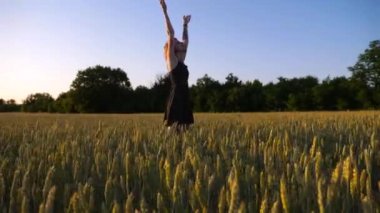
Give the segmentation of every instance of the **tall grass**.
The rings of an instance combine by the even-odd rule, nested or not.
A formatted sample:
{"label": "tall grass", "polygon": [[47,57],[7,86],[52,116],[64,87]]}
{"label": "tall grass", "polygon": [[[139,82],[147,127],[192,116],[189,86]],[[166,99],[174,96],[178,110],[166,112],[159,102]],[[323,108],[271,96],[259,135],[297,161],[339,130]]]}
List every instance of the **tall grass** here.
{"label": "tall grass", "polygon": [[153,114],[131,115],[59,115],[37,114],[0,114],[0,212],[136,212],[231,212],[380,212],[380,112],[326,112],[322,113],[272,113],[196,114],[196,124],[188,132],[178,135],[162,127],[162,115]]}

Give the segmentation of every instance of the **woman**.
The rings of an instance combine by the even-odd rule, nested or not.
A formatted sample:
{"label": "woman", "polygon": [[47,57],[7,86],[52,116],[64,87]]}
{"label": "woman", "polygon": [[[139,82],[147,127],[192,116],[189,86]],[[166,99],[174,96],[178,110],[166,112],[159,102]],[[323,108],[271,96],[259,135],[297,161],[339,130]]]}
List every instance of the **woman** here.
{"label": "woman", "polygon": [[188,78],[189,74],[187,67],[184,63],[187,51],[189,41],[188,36],[188,24],[192,16],[188,15],[183,17],[183,33],[182,42],[176,39],[174,35],[174,30],[171,24],[167,11],[165,0],[160,0],[161,5],[164,13],[166,23],[167,39],[168,39],[164,47],[164,54],[171,83],[171,90],[167,102],[166,110],[164,116],[164,120],[165,126],[171,127],[173,124],[177,130],[184,130],[188,128],[190,124],[194,123],[194,120],[189,98]]}

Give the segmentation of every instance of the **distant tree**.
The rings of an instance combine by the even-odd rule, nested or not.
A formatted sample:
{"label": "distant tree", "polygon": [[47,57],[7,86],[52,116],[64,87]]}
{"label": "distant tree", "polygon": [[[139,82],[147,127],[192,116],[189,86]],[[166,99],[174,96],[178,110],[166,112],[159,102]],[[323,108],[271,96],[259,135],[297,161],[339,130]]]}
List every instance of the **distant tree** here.
{"label": "distant tree", "polygon": [[376,88],[380,87],[380,40],[376,40],[371,42],[370,41],[369,48],[364,51],[364,53],[360,54],[356,63],[356,64],[348,68],[352,73],[352,78],[360,81],[372,88]]}
{"label": "distant tree", "polygon": [[264,105],[265,107],[265,98],[264,94],[263,85],[259,80],[256,80],[252,81],[248,81],[244,84],[242,89],[243,91],[243,97],[241,110],[244,111],[263,111],[265,110]]}
{"label": "distant tree", "polygon": [[313,95],[313,88],[317,86],[318,86],[318,79],[312,76],[305,76],[307,77],[295,78],[291,79],[288,81],[290,90],[289,91],[287,105],[288,110],[311,110],[315,109],[315,99]]}
{"label": "distant tree", "polygon": [[148,88],[144,86],[138,86],[134,91],[134,99],[133,97],[134,106],[133,111],[136,112],[151,112],[155,111],[154,108],[155,108],[154,103],[152,100],[154,99],[152,95],[152,91]]}
{"label": "distant tree", "polygon": [[283,77],[279,77],[277,82],[276,84],[272,83],[273,82],[266,84],[264,88],[266,104],[268,110],[275,111],[283,111],[287,109],[289,107],[287,106],[288,102],[289,94],[290,94],[295,91],[289,79]]}
{"label": "distant tree", "polygon": [[233,73],[229,73],[226,78],[226,82],[224,83],[224,87],[229,88],[238,87],[242,85],[242,81],[240,80],[239,79],[237,76],[233,75]]}
{"label": "distant tree", "polygon": [[5,104],[6,110],[8,112],[20,112],[21,110],[21,105],[17,104],[15,100],[14,99],[10,99],[8,100],[7,100]]}
{"label": "distant tree", "polygon": [[277,90],[276,86],[277,85],[272,82],[267,83],[269,84],[264,85],[263,89],[264,97],[264,107],[266,111],[277,111],[278,109],[279,102],[277,98],[276,99],[277,94]]}
{"label": "distant tree", "polygon": [[89,113],[112,112],[131,112],[133,104],[132,101],[132,90],[131,85],[126,73],[119,68],[114,69],[109,67],[105,67],[98,65],[94,67],[90,67],[82,71],[78,71],[76,78],[71,84],[72,98],[76,111]]}
{"label": "distant tree", "polygon": [[19,112],[21,110],[21,106],[17,104],[15,100],[13,99],[12,99],[5,101],[4,99],[0,99],[0,112]]}
{"label": "distant tree", "polygon": [[16,105],[16,101],[14,99],[10,99],[6,101],[6,104],[9,105]]}
{"label": "distant tree", "polygon": [[356,79],[350,79],[349,81],[350,87],[352,87],[355,91],[355,93],[351,93],[351,96],[355,98],[358,102],[358,107],[356,108],[365,109],[373,109],[380,106],[380,103],[378,97],[378,93],[380,93],[380,90],[377,88],[373,88],[369,87]]}
{"label": "distant tree", "polygon": [[231,73],[229,73],[226,78],[226,82],[223,85],[223,90],[219,92],[223,93],[222,97],[225,97],[225,103],[224,110],[222,111],[235,112],[242,111],[243,106],[244,98],[245,95],[243,90],[242,83],[238,78],[239,77],[235,76]]}
{"label": "distant tree", "polygon": [[[276,83],[271,82],[264,85],[258,80],[242,82],[239,78],[232,73],[228,74],[223,84],[206,74],[197,80],[195,85],[190,86],[190,95],[194,112],[201,112],[274,111],[297,110],[336,110],[380,108],[380,40],[370,41],[369,47],[358,57],[357,63],[347,69],[353,74],[350,78],[344,77],[326,78],[321,82],[313,76],[290,78],[279,77]],[[55,100],[47,93],[30,95],[23,103],[22,110],[27,111],[55,111],[65,113],[79,112],[90,113],[113,112],[164,112],[170,91],[170,80],[167,75],[159,75],[151,87],[139,86],[133,90],[126,73],[119,68],[115,69],[98,65],[78,72],[76,77],[72,83],[69,91],[60,94],[54,104],[50,103]],[[0,99],[0,111],[15,111],[20,110],[20,106],[16,104],[14,100],[8,100]]]}
{"label": "distant tree", "polygon": [[191,95],[193,102],[193,107],[194,111],[199,112],[206,112],[210,110],[210,108],[208,104],[207,95],[202,92],[205,92],[206,91],[206,87],[210,84],[208,83],[215,80],[211,79],[207,74],[201,78],[197,79],[196,84],[191,87]]}
{"label": "distant tree", "polygon": [[347,68],[352,74],[351,78],[354,83],[360,90],[360,97],[365,104],[366,108],[380,107],[380,40],[375,40],[370,42],[369,47],[363,53],[359,55],[358,60],[354,65]]}
{"label": "distant tree", "polygon": [[50,94],[46,93],[36,93],[28,96],[23,102],[22,107],[22,111],[27,112],[52,112],[53,110],[54,99]]}
{"label": "distant tree", "polygon": [[314,88],[313,93],[314,93],[316,109],[321,110],[339,110],[356,109],[360,106],[356,98],[357,90],[354,86],[350,80],[343,76],[339,77],[336,77],[332,79],[328,78],[324,79],[321,84]]}
{"label": "distant tree", "polygon": [[197,79],[196,84],[191,87],[191,93],[194,106],[193,105],[194,111],[203,112],[218,112],[223,110],[223,101],[221,88],[221,84],[217,81],[205,74],[202,78]]}
{"label": "distant tree", "polygon": [[[146,101],[146,104],[150,105],[152,107],[152,111],[155,112],[161,112],[165,111],[167,100],[169,96],[171,84],[168,75],[157,75],[156,80],[152,86],[150,95],[142,99]],[[150,99],[148,101],[147,97],[148,98]],[[142,92],[141,90],[138,92]]]}
{"label": "distant tree", "polygon": [[282,111],[287,110],[311,110],[315,109],[315,102],[313,94],[313,88],[318,86],[318,79],[312,76],[308,76],[304,77],[287,79],[289,78],[279,77],[277,84],[271,83],[264,86],[264,90],[266,106],[268,110]]}
{"label": "distant tree", "polygon": [[73,100],[73,93],[72,91],[68,91],[68,92],[61,93],[57,98],[54,103],[54,109],[56,112],[63,113],[71,113],[78,112],[75,110],[75,106]]}

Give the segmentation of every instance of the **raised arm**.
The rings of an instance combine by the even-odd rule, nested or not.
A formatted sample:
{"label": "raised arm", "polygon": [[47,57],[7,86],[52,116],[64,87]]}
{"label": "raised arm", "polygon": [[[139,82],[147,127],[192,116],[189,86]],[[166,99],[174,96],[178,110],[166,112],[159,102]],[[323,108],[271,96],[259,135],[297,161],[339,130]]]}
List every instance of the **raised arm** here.
{"label": "raised arm", "polygon": [[162,7],[165,19],[166,25],[167,34],[169,38],[173,38],[174,36],[174,30],[170,21],[170,19],[167,12],[167,7],[165,1],[166,0],[160,0],[161,7]]}
{"label": "raised arm", "polygon": [[186,46],[188,46],[189,41],[188,30],[188,23],[189,23],[191,19],[191,15],[186,15],[188,16],[183,16],[183,32],[182,39]]}
{"label": "raised arm", "polygon": [[178,63],[178,60],[175,54],[175,49],[174,51],[175,45],[174,30],[170,21],[169,17],[167,13],[167,7],[165,1],[166,0],[160,0],[161,5],[164,13],[166,24],[168,39],[164,49],[164,53],[168,71],[170,71],[174,69]]}

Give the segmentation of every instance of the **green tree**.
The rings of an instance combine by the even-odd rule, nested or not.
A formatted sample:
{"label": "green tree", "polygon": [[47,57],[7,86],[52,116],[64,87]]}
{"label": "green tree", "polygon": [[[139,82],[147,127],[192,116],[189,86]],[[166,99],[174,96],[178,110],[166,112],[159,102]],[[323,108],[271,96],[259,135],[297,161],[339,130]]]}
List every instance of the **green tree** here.
{"label": "green tree", "polygon": [[[156,77],[156,80],[152,86],[151,89],[150,95],[147,97],[140,97],[140,101],[141,99],[146,104],[150,106],[153,112],[163,112],[165,109],[167,101],[169,96],[171,84],[170,83],[170,79],[168,75],[160,75]],[[138,92],[142,92],[141,87],[138,91]]]}
{"label": "green tree", "polygon": [[197,80],[196,84],[191,87],[191,93],[195,111],[204,112],[210,112],[208,111],[217,112],[223,110],[221,87],[220,83],[212,78],[206,74],[201,78],[197,79]]}
{"label": "green tree", "polygon": [[224,86],[228,88],[238,87],[242,85],[242,83],[237,76],[233,75],[233,73],[229,73],[226,78],[226,82],[225,82]]}
{"label": "green tree", "polygon": [[336,77],[332,79],[328,78],[322,81],[322,83],[313,89],[315,99],[316,109],[321,110],[339,110],[356,109],[360,106],[357,97],[358,91],[354,84],[350,80],[343,76],[339,77]]}
{"label": "green tree", "polygon": [[119,68],[114,69],[109,67],[105,67],[98,65],[97,66],[88,68],[82,71],[78,71],[76,78],[71,84],[72,98],[76,111],[89,113],[112,112],[131,112],[133,103],[131,98],[132,92],[131,85],[126,73]]}
{"label": "green tree", "polygon": [[11,105],[16,105],[16,101],[14,99],[10,99],[6,101],[6,104]]}
{"label": "green tree", "polygon": [[154,108],[154,104],[152,100],[153,99],[152,94],[150,89],[144,86],[138,86],[134,91],[134,99],[133,97],[134,103],[134,112],[150,112],[155,111]]}
{"label": "green tree", "polygon": [[367,85],[367,86],[372,88],[376,88],[380,87],[380,40],[376,40],[371,42],[370,41],[369,48],[365,49],[364,53],[360,54],[356,63],[356,64],[348,68],[352,73],[352,78],[360,81]]}
{"label": "green tree", "polygon": [[313,95],[313,88],[317,86],[318,86],[318,79],[312,76],[305,76],[307,77],[295,78],[291,79],[288,81],[289,87],[288,85],[289,91],[287,104],[287,108],[290,110],[311,110],[315,109],[315,99]]}
{"label": "green tree", "polygon": [[12,99],[5,101],[4,99],[0,99],[0,112],[16,112],[20,111],[21,108],[20,105],[17,104],[14,99]]}
{"label": "green tree", "polygon": [[72,113],[76,112],[73,100],[73,93],[72,91],[68,91],[68,92],[61,93],[57,98],[54,103],[54,109],[56,112],[65,113]]}
{"label": "green tree", "polygon": [[360,54],[356,63],[347,69],[353,74],[351,78],[354,82],[357,87],[361,90],[360,94],[360,98],[366,100],[362,100],[365,108],[380,107],[380,40],[375,40],[370,42],[369,48],[365,49],[364,53]]}
{"label": "green tree", "polygon": [[46,93],[36,93],[28,96],[23,102],[22,107],[22,111],[27,112],[52,112],[53,110],[54,99],[50,94]]}
{"label": "green tree", "polygon": [[266,105],[266,109],[269,110],[281,111],[286,110],[311,110],[315,109],[315,102],[313,94],[313,88],[318,86],[318,79],[312,76],[308,76],[304,77],[287,79],[289,78],[279,77],[276,84],[272,83],[272,82],[264,86],[264,93]]}
{"label": "green tree", "polygon": [[224,90],[220,91],[224,93],[222,97],[225,97],[225,102],[224,111],[232,112],[242,111],[242,108],[244,97],[245,96],[242,87],[242,82],[238,79],[239,78],[231,73],[230,72],[226,78],[226,82],[223,85],[223,89]]}
{"label": "green tree", "polygon": [[279,111],[283,111],[287,109],[289,94],[290,94],[296,90],[292,87],[292,85],[291,80],[283,77],[278,77],[278,81],[276,84],[271,82],[266,85],[265,85],[264,89],[265,93],[265,98],[268,111],[269,110]]}
{"label": "green tree", "polygon": [[242,107],[242,111],[262,111],[264,110],[265,102],[264,92],[263,88],[263,84],[258,80],[253,80],[255,81],[248,81],[244,84],[242,89],[243,91],[243,98],[242,102],[243,106]]}

